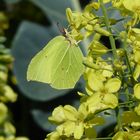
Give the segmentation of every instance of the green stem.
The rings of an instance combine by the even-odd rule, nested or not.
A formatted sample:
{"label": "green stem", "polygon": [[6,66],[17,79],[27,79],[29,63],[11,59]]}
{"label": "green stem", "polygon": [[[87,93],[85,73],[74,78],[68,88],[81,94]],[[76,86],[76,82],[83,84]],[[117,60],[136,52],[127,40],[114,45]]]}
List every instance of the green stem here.
{"label": "green stem", "polygon": [[[123,45],[123,47],[125,55],[126,63],[128,69],[128,73],[130,74],[129,78],[130,76],[132,83],[134,82],[133,75],[133,73],[130,63],[128,56],[127,47],[127,33],[125,33],[125,37]],[[126,84],[125,83],[126,88],[125,92],[126,96],[126,100],[129,101],[130,100],[129,93],[128,85]],[[131,106],[129,105],[128,109],[129,107],[129,110],[132,110]]]}
{"label": "green stem", "polygon": [[[134,101],[130,101],[129,92],[128,85],[126,83],[126,91],[125,89],[126,98],[127,102],[132,102]],[[130,105],[128,106],[129,110],[133,110],[132,109]]]}
{"label": "green stem", "polygon": [[[82,47],[80,44],[81,47],[80,47],[84,55],[86,56],[88,51],[87,49],[88,47],[87,46],[89,45],[90,41],[87,37],[86,39],[82,40],[81,45],[82,43]],[[80,7],[80,2],[77,0],[72,0],[72,3],[75,11],[77,11],[82,12],[81,5]]]}
{"label": "green stem", "polygon": [[[133,72],[131,68],[131,67],[128,56],[127,47],[127,34],[125,34],[125,37],[123,46],[125,54],[126,62],[127,68],[128,66],[128,70],[131,75],[132,78]],[[133,79],[132,80],[133,82]]]}
{"label": "green stem", "polygon": [[127,105],[133,103],[133,101],[127,101],[129,102],[119,103],[119,105]]}
{"label": "green stem", "polygon": [[122,125],[121,118],[120,107],[118,105],[118,109],[117,112],[118,110],[117,115],[117,122],[119,130],[122,130]]}
{"label": "green stem", "polygon": [[115,40],[114,40],[110,26],[109,21],[108,14],[107,16],[107,11],[103,3],[103,0],[99,0],[100,2],[101,7],[103,15],[104,15],[104,18],[107,30],[112,34],[109,36],[109,38],[110,42],[113,54],[114,58],[117,59],[118,58],[116,50]]}
{"label": "green stem", "polygon": [[[118,60],[116,59],[118,59],[117,53],[116,49],[117,50],[116,48],[115,41],[113,37],[109,22],[109,17],[108,19],[107,11],[104,5],[103,0],[99,0],[101,6],[102,12],[103,13],[106,26],[107,29],[111,34],[109,37],[110,42],[111,46],[114,59]],[[121,115],[119,105],[116,114],[117,112],[116,116],[117,114],[117,121],[119,130],[123,129],[122,128],[121,123]]]}
{"label": "green stem", "polygon": [[112,70],[104,68],[102,68],[99,66],[87,60],[84,60],[83,63],[86,67],[88,67],[92,69],[99,70],[106,70],[112,72],[114,72]]}

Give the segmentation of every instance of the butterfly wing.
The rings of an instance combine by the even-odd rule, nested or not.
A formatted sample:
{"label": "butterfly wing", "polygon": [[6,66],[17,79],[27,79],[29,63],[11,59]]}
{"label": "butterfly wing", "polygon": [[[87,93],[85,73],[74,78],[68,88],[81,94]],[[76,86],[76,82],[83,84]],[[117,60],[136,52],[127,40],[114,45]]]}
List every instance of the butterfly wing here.
{"label": "butterfly wing", "polygon": [[32,59],[30,64],[29,65],[27,73],[27,80],[39,81],[41,82],[48,83],[53,87],[58,89],[62,89],[73,88],[76,82],[77,82],[84,70],[84,67],[82,63],[83,56],[81,51],[79,47],[75,46],[71,46],[71,44],[65,37],[61,36],[57,36],[47,44],[47,46],[42,50]]}
{"label": "butterfly wing", "polygon": [[68,40],[66,45],[66,43],[63,44],[63,47],[65,47],[63,52],[60,52],[62,53],[58,55],[61,56],[61,60],[60,58],[59,63],[53,64],[56,66],[52,76],[51,86],[58,89],[73,88],[80,77],[84,70],[84,67],[82,63],[83,57],[83,55],[79,47],[75,46],[70,46],[70,44]]}
{"label": "butterfly wing", "polygon": [[27,74],[27,79],[28,81],[32,80],[33,81],[37,81],[46,83],[50,83],[51,82],[52,68],[54,68],[53,66],[53,62],[55,59],[56,53],[62,50],[59,49],[59,43],[60,45],[64,38],[65,37],[59,36],[56,37],[49,42],[38,54],[33,57],[28,67]]}

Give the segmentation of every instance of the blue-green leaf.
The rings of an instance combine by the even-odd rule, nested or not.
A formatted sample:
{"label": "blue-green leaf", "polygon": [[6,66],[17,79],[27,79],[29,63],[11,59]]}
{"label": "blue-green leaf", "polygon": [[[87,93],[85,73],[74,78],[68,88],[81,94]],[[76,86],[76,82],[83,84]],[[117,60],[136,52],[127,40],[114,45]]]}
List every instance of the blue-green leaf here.
{"label": "blue-green leaf", "polygon": [[72,8],[74,10],[75,10],[79,11],[80,7],[80,5],[79,0],[59,0],[55,1],[51,0],[29,0],[31,1],[36,5],[42,9],[46,15],[50,20],[53,24],[53,22],[55,23],[59,22],[60,23],[64,26],[67,25],[66,15],[65,12],[67,11],[65,11],[67,7]]}
{"label": "blue-green leaf", "polygon": [[48,120],[48,117],[51,116],[51,113],[47,113],[40,110],[33,110],[32,112],[33,118],[38,125],[43,129],[47,131],[54,131],[56,126],[51,124]]}

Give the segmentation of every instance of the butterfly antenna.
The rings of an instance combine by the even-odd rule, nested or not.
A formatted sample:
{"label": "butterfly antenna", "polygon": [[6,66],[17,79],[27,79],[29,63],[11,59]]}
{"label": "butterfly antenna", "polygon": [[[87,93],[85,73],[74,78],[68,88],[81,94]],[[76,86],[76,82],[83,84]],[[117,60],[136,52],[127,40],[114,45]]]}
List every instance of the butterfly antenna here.
{"label": "butterfly antenna", "polygon": [[61,34],[65,37],[66,37],[66,33],[65,28],[61,27],[60,26],[59,22],[57,22],[57,26]]}

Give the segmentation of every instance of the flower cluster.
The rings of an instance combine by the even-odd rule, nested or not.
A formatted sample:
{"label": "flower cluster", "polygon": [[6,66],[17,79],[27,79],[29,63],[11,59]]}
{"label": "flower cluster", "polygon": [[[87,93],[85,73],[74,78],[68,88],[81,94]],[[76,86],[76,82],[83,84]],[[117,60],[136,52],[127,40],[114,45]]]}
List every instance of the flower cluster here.
{"label": "flower cluster", "polygon": [[[96,133],[94,128],[91,126],[100,125],[104,123],[104,119],[99,116],[94,115],[93,113],[89,113],[89,112],[85,104],[81,104],[78,110],[77,110],[73,107],[69,105],[65,105],[64,107],[60,106],[54,109],[54,110],[51,117],[49,117],[49,120],[54,123],[58,125],[58,126],[55,131],[49,134],[47,140],[51,140],[55,139],[56,140],[65,139],[69,140],[74,139],[94,138],[96,137]],[[85,135],[84,137],[82,136]]]}
{"label": "flower cluster", "polygon": [[[113,140],[127,140],[125,139],[139,140],[140,134],[140,66],[140,29],[135,27],[140,21],[140,0],[98,0],[98,2],[92,2],[86,6],[82,12],[71,11],[70,7],[66,11],[67,18],[70,26],[70,35],[78,42],[88,38],[88,37],[93,38],[88,46],[88,55],[84,58],[83,63],[85,66],[85,71],[83,75],[86,82],[86,86],[85,87],[86,93],[77,93],[81,96],[80,105],[77,110],[73,107],[69,105],[63,106],[65,107],[60,106],[54,109],[51,117],[49,117],[49,120],[57,125],[56,129],[53,133],[48,134],[46,140],[79,140],[89,140],[98,136],[94,127],[94,126],[99,125],[103,125],[105,122],[103,115],[101,118],[100,113],[106,110],[111,109],[116,111],[116,115],[117,121],[114,130],[111,135]],[[113,19],[108,16],[107,13],[109,9],[113,10],[117,10],[120,14],[122,18],[120,19]],[[109,38],[111,46],[111,50],[101,42],[101,36],[106,36]],[[114,29],[114,25],[123,20],[123,29],[120,31]],[[95,12],[102,9],[103,16],[98,16]],[[110,2],[112,7],[107,9],[106,10],[105,5]],[[121,42],[121,46],[116,46],[115,41],[118,40]],[[119,113],[121,109],[122,113]]]}

